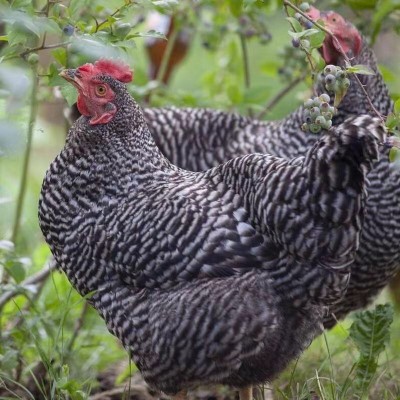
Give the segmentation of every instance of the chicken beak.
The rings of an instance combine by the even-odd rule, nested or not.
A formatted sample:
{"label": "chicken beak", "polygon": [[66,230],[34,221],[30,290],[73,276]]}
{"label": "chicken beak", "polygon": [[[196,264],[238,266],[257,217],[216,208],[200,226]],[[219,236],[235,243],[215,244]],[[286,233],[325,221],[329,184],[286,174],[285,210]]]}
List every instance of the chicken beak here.
{"label": "chicken beak", "polygon": [[61,71],[59,75],[60,76],[65,79],[69,82],[74,83],[76,83],[75,77],[76,79],[75,73],[76,75],[76,69],[65,69]]}

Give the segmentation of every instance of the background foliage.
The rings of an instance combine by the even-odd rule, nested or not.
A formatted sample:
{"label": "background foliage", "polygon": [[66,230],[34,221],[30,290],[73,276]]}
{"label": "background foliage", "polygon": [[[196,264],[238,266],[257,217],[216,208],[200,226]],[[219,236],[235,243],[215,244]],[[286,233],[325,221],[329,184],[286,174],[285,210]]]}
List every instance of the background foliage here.
{"label": "background foliage", "polygon": [[[66,99],[70,106],[77,94],[57,76],[61,67],[72,67],[103,57],[120,57],[134,67],[135,79],[129,90],[143,104],[217,107],[269,118],[279,118],[289,113],[310,95],[311,77],[303,52],[293,47],[280,0],[197,0],[148,0],[72,0],[68,1],[48,0],[0,0],[1,43],[0,66],[0,264],[2,271],[0,293],[0,398],[84,399],[95,393],[123,383],[135,370],[118,342],[108,332],[98,316],[71,287],[63,274],[46,271],[51,256],[37,225],[37,204],[42,179],[46,169],[63,144],[67,126],[62,111]],[[307,352],[273,384],[275,399],[340,399],[357,398],[400,399],[400,319],[388,305],[380,305],[374,310],[358,314],[316,340]],[[399,39],[396,35],[400,29],[399,15],[400,3],[395,0],[348,0],[317,2],[320,9],[334,9],[344,14],[375,42],[382,72],[394,98],[400,93]],[[148,81],[148,61],[144,50],[146,37],[164,37],[159,33],[147,30],[145,19],[153,11],[175,16],[177,28],[183,28],[193,37],[189,53],[167,86],[161,84],[164,71],[160,71],[156,80]],[[113,376],[112,381],[104,384],[104,375]],[[379,302],[388,300],[384,293]]]}

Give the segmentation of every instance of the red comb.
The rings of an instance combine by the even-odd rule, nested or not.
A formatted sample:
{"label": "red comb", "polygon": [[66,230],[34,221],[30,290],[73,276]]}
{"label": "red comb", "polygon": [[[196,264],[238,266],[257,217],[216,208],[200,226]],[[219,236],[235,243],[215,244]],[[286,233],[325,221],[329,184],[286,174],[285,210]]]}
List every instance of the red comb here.
{"label": "red comb", "polygon": [[97,61],[93,64],[89,63],[85,64],[78,68],[79,72],[94,75],[102,74],[111,76],[117,80],[126,83],[132,81],[133,75],[128,65],[122,62],[118,62],[111,60],[105,59]]}

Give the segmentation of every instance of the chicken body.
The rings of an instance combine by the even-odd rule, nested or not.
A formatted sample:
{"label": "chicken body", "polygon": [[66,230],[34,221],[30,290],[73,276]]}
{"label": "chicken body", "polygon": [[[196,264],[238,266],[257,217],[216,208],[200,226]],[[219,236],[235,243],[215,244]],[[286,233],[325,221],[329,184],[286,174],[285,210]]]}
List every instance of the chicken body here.
{"label": "chicken body", "polygon": [[[203,173],[188,172],[175,167],[161,155],[149,132],[140,109],[127,92],[125,85],[105,73],[94,76],[92,84],[106,87],[116,97],[106,104],[103,97],[77,100],[86,114],[70,130],[65,147],[49,168],[43,183],[39,208],[40,226],[57,262],[81,295],[92,294],[89,300],[104,318],[110,331],[120,339],[151,386],[170,395],[202,383],[222,383],[242,387],[270,380],[305,349],[322,328],[321,320],[327,305],[337,302],[345,292],[363,218],[365,199],[365,175],[379,155],[378,146],[385,135],[377,120],[366,116],[345,122],[341,127],[321,137],[305,156],[288,161],[269,155],[254,154],[237,158]],[[85,82],[75,79],[76,86],[82,88]],[[83,93],[94,93],[89,86]],[[115,111],[113,117],[104,122]]]}
{"label": "chicken body", "polygon": [[[319,139],[318,135],[302,131],[301,126],[304,121],[303,106],[280,121],[258,121],[237,114],[208,109],[180,109],[171,107],[160,109],[144,109],[144,115],[157,144],[162,152],[172,162],[180,167],[195,171],[205,170],[237,156],[255,152],[273,154],[286,159],[306,154]],[[330,312],[324,322],[325,327],[332,327],[338,319],[344,318],[349,312],[364,307],[370,303],[400,269],[400,170],[398,166],[390,164],[388,157],[389,148],[381,148],[381,160],[375,163],[372,170],[368,175],[367,189],[369,194],[366,208],[367,212],[360,241],[360,246],[357,252],[347,293],[338,303],[331,307]],[[383,115],[387,115],[392,111],[393,105],[386,86],[378,69],[375,56],[364,37],[360,54],[354,59],[352,63],[367,65],[374,71],[375,75],[358,75],[375,107]],[[337,126],[350,116],[372,113],[368,101],[355,79],[350,75],[351,85],[332,122]],[[337,63],[344,65],[344,59],[338,58]],[[325,90],[318,88],[320,93]]]}

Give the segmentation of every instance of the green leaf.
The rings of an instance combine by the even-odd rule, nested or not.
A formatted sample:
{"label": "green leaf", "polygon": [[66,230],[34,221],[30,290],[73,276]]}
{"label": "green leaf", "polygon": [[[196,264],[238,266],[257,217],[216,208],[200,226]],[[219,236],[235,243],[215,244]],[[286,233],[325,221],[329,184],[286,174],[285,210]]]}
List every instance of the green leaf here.
{"label": "green leaf", "polygon": [[394,104],[394,111],[397,115],[398,114],[400,113],[400,99],[398,99]]}
{"label": "green leaf", "polygon": [[65,48],[59,47],[61,48],[57,48],[51,51],[51,53],[53,57],[58,63],[64,67],[66,67],[67,59],[67,52]]}
{"label": "green leaf", "polygon": [[243,7],[243,1],[241,0],[229,0],[229,7],[232,13],[235,17],[239,17],[241,15]]}
{"label": "green leaf", "polygon": [[26,273],[25,269],[23,264],[17,261],[11,260],[5,264],[6,268],[8,272],[12,277],[15,281],[16,283],[20,283],[21,282],[25,279]]}
{"label": "green leaf", "polygon": [[3,35],[1,36],[0,37],[0,41],[8,41],[8,35]]}
{"label": "green leaf", "polygon": [[63,96],[67,102],[69,106],[72,106],[77,100],[77,92],[75,88],[71,85],[67,84],[67,85],[61,87],[61,89],[60,89]]}
{"label": "green leaf", "polygon": [[290,36],[297,39],[309,37],[316,34],[320,32],[319,30],[315,29],[308,29],[300,32],[296,32],[290,31],[288,32]]}
{"label": "green leaf", "polygon": [[355,384],[361,394],[361,398],[365,394],[372,380],[377,368],[377,361],[379,356],[384,350],[390,338],[390,329],[393,319],[393,309],[391,305],[386,304],[384,305],[377,305],[374,310],[368,310],[357,314],[353,323],[350,328],[350,337],[356,345],[360,353],[360,356],[356,366],[356,377]]}
{"label": "green leaf", "polygon": [[[286,18],[293,26],[295,30],[295,32],[301,32],[303,31],[303,27],[302,26],[299,22],[298,20],[293,17],[288,17]],[[293,31],[289,31],[288,31],[289,33]]]}
{"label": "green leaf", "polygon": [[355,66],[350,66],[346,67],[347,72],[352,73],[354,73],[364,75],[375,75],[375,72],[365,65],[353,65]]}
{"label": "green leaf", "polygon": [[318,30],[317,32],[309,36],[310,46],[312,48],[317,48],[321,47],[325,39],[325,32],[321,31]]}

